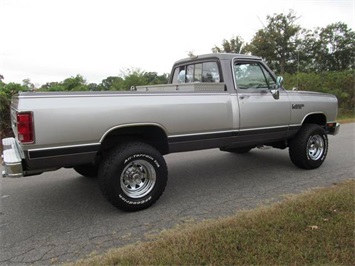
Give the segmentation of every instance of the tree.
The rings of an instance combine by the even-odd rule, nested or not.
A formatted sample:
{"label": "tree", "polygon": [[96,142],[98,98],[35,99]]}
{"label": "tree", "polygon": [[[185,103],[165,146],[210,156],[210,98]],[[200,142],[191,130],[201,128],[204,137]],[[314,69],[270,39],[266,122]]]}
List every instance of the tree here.
{"label": "tree", "polygon": [[145,72],[140,69],[136,68],[132,68],[134,69],[127,69],[122,73],[124,78],[124,86],[125,90],[130,90],[130,89],[132,86],[147,85],[148,83],[147,79],[146,81],[146,76],[144,76]]}
{"label": "tree", "polygon": [[145,72],[143,75],[143,77],[147,83],[148,84],[154,85],[155,84],[164,84],[168,83],[168,76],[167,74],[159,75],[158,76],[157,72]]}
{"label": "tree", "polygon": [[87,86],[88,90],[91,91],[100,91],[100,88],[98,84],[94,83],[89,83]]}
{"label": "tree", "polygon": [[229,41],[225,39],[224,39],[222,43],[222,47],[215,46],[212,50],[213,53],[235,53],[242,54],[246,53],[245,44],[244,40],[239,36],[235,36],[237,37],[232,37]]}
{"label": "tree", "polygon": [[39,90],[42,91],[65,91],[65,88],[61,83],[57,82],[49,82],[41,86]]}
{"label": "tree", "polygon": [[28,77],[27,79],[24,79],[22,84],[23,84],[24,87],[27,88],[28,91],[33,91],[35,90],[35,86]]}
{"label": "tree", "polygon": [[317,28],[314,32],[311,39],[312,42],[310,47],[312,52],[311,56],[313,59],[313,67],[315,71],[319,72],[323,71],[340,70],[353,69],[355,66],[355,32],[348,28],[347,24],[340,22],[331,24],[324,28]]}
{"label": "tree", "polygon": [[66,91],[84,91],[88,90],[86,84],[86,80],[79,74],[74,77],[72,77],[65,79],[62,83],[63,86]]}
{"label": "tree", "polygon": [[88,89],[88,84],[87,86],[86,81],[82,76],[78,74],[78,75],[68,78],[61,82],[49,82],[41,86],[39,90],[42,91],[87,91]]}
{"label": "tree", "polygon": [[0,82],[0,138],[6,137],[12,135],[11,128],[11,123],[10,108],[11,100],[12,96],[20,92],[21,91],[28,91],[27,87],[23,85],[15,83],[11,83],[7,84]]}
{"label": "tree", "polygon": [[267,26],[257,31],[251,42],[246,48],[247,51],[262,57],[269,65],[273,69],[280,74],[284,74],[286,72],[293,73],[297,70],[298,47],[301,42],[298,35],[301,33],[301,27],[295,23],[298,18],[293,10],[291,10],[287,15],[281,14],[275,14],[272,16],[267,15]]}
{"label": "tree", "polygon": [[116,76],[109,76],[101,82],[98,86],[99,89],[102,90],[106,91],[107,90],[124,90],[124,79],[120,77]]}
{"label": "tree", "polygon": [[193,50],[192,50],[188,52],[188,57],[192,58],[196,58],[196,55],[195,55]]}

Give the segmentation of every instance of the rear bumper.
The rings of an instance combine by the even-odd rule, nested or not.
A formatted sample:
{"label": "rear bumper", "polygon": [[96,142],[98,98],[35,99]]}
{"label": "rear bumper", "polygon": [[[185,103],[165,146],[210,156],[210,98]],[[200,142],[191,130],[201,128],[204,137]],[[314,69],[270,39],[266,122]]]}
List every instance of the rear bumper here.
{"label": "rear bumper", "polygon": [[23,171],[21,153],[19,148],[14,138],[6,138],[2,140],[3,150],[3,154],[2,156],[4,169],[2,172],[2,177],[22,177],[23,175]]}
{"label": "rear bumper", "polygon": [[327,134],[332,135],[337,135],[339,131],[340,127],[340,125],[341,124],[337,123],[333,122],[335,123],[327,123],[327,127],[326,128]]}

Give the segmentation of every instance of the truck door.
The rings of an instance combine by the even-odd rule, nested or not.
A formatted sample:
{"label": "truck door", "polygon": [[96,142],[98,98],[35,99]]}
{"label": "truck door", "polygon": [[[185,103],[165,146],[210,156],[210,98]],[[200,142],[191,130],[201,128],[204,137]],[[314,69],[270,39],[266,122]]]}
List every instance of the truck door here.
{"label": "truck door", "polygon": [[276,88],[276,82],[273,76],[267,68],[259,61],[235,61],[233,66],[235,83],[239,105],[240,119],[240,127],[239,135],[247,137],[253,136],[253,139],[261,138],[264,140],[275,140],[284,138],[289,126],[290,118],[290,103],[287,92],[280,88],[280,96],[278,100],[274,98],[270,90]]}

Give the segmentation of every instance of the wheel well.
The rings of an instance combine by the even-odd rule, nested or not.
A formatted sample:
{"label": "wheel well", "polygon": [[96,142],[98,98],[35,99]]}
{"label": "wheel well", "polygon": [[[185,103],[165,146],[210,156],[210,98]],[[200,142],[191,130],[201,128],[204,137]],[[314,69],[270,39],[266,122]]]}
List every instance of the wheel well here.
{"label": "wheel well", "polygon": [[324,114],[313,114],[309,115],[304,119],[303,124],[317,124],[323,126],[327,125],[326,124],[326,118]]}
{"label": "wheel well", "polygon": [[115,129],[108,133],[103,140],[101,149],[106,150],[111,148],[122,142],[132,140],[139,140],[152,146],[156,148],[162,155],[169,153],[168,143],[166,134],[163,129],[157,126],[129,126],[131,127],[126,127]]}

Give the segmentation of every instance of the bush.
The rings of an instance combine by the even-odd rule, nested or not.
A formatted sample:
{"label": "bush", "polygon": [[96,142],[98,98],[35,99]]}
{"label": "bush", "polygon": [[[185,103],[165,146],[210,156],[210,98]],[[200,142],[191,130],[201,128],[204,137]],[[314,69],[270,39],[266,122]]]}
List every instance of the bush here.
{"label": "bush", "polygon": [[345,71],[333,71],[318,73],[307,73],[289,74],[285,74],[285,82],[284,87],[287,89],[291,89],[295,87],[302,91],[314,91],[334,94],[338,99],[339,105],[339,109],[346,113],[347,112],[354,112],[355,98],[354,92],[355,84],[355,72],[352,70],[347,70]]}
{"label": "bush", "polygon": [[5,137],[12,136],[11,126],[10,111],[11,100],[12,96],[22,91],[27,91],[29,88],[26,86],[15,83],[11,83],[7,84],[0,82],[0,135],[1,139]]}

